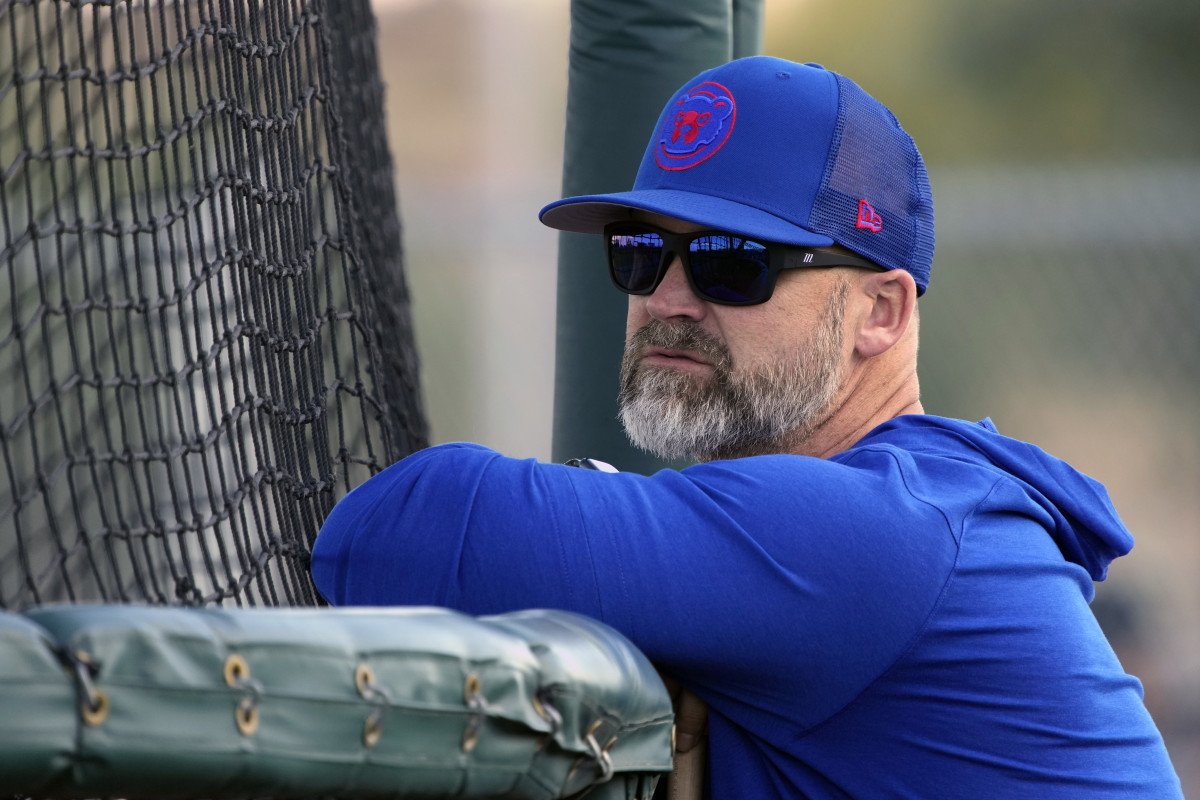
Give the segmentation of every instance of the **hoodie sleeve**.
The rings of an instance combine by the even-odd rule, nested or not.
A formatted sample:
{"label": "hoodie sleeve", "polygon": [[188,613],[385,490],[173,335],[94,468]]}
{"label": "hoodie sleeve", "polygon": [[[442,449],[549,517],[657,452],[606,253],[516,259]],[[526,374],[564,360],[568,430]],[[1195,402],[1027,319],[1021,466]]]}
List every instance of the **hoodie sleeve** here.
{"label": "hoodie sleeve", "polygon": [[890,665],[920,630],[953,566],[956,545],[943,514],[908,494],[893,453],[859,455],[853,466],[797,456],[769,456],[708,464],[648,476],[606,473],[507,458],[478,445],[454,444],[430,448],[393,465],[342,499],[327,520],[314,547],[312,572],[319,590],[335,605],[439,605],[478,615],[534,607],[561,608],[595,617],[620,630],[652,659],[720,703],[717,692],[755,693],[759,707],[801,694],[814,723],[843,704]]}

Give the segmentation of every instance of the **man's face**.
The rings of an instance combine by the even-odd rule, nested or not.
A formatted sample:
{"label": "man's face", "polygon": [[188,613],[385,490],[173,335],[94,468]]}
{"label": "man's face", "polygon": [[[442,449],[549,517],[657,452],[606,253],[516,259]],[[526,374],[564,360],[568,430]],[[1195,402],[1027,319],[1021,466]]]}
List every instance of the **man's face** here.
{"label": "man's face", "polygon": [[[653,294],[629,297],[626,346],[621,373],[621,418],[633,444],[668,459],[690,456],[705,460],[790,451],[831,415],[838,397],[846,353],[843,320],[849,284],[839,270],[785,270],[780,274],[773,297],[764,304],[751,306],[719,306],[700,299],[692,291],[677,259]],[[647,221],[680,233],[700,229],[696,226],[663,217],[647,217]]]}

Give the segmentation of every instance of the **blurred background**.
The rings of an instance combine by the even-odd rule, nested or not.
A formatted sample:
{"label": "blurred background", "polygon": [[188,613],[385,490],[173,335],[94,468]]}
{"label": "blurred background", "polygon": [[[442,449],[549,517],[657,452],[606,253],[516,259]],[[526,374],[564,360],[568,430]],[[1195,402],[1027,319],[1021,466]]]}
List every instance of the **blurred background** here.
{"label": "blurred background", "polygon": [[[922,398],[928,413],[972,419],[990,416],[1003,433],[1034,442],[1104,482],[1139,543],[1099,587],[1094,608],[1129,671],[1140,678],[1188,794],[1200,797],[1200,326],[1195,316],[1200,299],[1200,7],[1190,0],[1014,0],[984,4],[952,0],[855,0],[766,0],[766,54],[823,64],[854,79],[894,111],[923,151],[934,189],[938,243],[930,291],[922,303]],[[557,234],[536,222],[540,206],[560,196],[569,14],[567,0],[375,0],[384,81],[423,394],[434,441],[475,440],[517,457],[551,457]]]}

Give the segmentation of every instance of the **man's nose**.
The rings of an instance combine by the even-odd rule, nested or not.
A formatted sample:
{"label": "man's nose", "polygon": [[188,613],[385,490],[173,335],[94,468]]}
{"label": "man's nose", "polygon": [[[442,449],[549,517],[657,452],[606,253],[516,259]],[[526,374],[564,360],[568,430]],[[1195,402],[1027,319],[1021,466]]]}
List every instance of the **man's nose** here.
{"label": "man's nose", "polygon": [[705,314],[707,309],[706,302],[694,293],[683,268],[681,259],[677,256],[672,256],[672,260],[661,282],[647,299],[646,310],[653,317],[662,321],[675,317],[687,317],[700,320]]}

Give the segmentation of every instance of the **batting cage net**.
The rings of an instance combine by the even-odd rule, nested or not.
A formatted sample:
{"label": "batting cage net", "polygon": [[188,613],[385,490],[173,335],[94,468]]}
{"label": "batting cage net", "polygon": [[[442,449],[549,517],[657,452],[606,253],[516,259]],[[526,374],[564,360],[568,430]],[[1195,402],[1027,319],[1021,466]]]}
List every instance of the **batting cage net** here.
{"label": "batting cage net", "polygon": [[174,605],[309,605],[319,602],[308,576],[308,554],[322,519],[346,490],[426,441],[400,250],[400,234],[376,58],[374,21],[368,1],[232,0],[0,0],[0,561],[0,608],[19,609],[54,601],[141,602]]}

